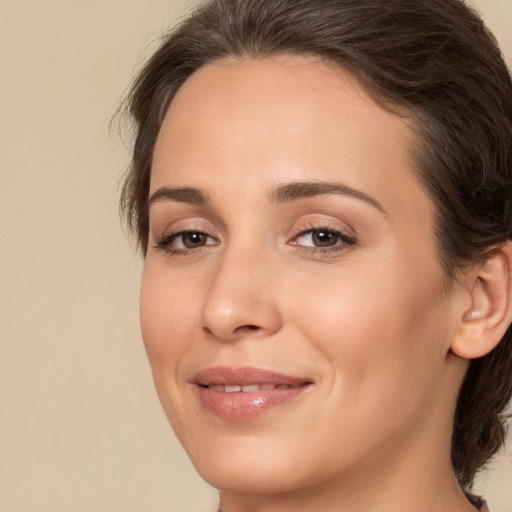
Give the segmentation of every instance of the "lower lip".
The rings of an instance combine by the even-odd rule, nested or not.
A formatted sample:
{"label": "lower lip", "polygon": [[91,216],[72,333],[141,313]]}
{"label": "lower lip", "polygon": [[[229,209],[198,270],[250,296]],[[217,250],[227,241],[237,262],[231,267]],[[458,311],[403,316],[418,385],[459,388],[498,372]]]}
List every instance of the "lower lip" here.
{"label": "lower lip", "polygon": [[268,391],[244,392],[239,392],[229,393],[198,386],[200,400],[205,409],[221,419],[236,420],[248,420],[256,418],[272,408],[295,400],[311,386],[307,384],[296,388],[284,389],[276,389]]}

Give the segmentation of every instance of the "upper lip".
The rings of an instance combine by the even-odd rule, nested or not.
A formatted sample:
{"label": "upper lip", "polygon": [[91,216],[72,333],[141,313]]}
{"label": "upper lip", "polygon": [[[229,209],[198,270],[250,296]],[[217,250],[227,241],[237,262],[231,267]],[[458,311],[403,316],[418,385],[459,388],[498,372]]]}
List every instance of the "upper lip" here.
{"label": "upper lip", "polygon": [[312,383],[310,379],[288,375],[269,370],[247,366],[235,368],[220,366],[215,367],[211,367],[201,371],[195,375],[193,382],[200,386],[221,385],[242,385],[240,386],[259,384],[273,384],[277,385],[282,384],[293,386],[308,383]]}

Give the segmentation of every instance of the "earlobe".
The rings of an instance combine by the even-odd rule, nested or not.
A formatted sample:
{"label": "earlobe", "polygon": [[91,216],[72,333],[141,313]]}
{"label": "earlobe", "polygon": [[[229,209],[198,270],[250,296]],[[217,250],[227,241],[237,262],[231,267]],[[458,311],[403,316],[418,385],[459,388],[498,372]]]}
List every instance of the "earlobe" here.
{"label": "earlobe", "polygon": [[467,285],[467,289],[470,295],[470,307],[463,311],[460,320],[457,331],[451,343],[451,351],[460,357],[467,359],[472,359],[482,357],[492,351],[502,338],[512,321],[512,242],[508,241],[490,254],[482,264],[471,274],[471,278]]}

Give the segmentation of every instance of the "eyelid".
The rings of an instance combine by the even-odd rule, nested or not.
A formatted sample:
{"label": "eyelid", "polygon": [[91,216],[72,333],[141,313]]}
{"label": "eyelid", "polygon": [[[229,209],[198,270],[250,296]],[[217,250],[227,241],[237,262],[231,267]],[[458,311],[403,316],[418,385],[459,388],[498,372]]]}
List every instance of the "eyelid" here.
{"label": "eyelid", "polygon": [[337,218],[330,215],[318,214],[305,216],[295,223],[291,231],[297,236],[306,232],[314,230],[323,230],[336,232],[340,232],[350,238],[357,238],[357,231],[352,225],[345,221],[342,221]]}
{"label": "eyelid", "polygon": [[[220,238],[213,226],[203,218],[175,220],[169,224],[158,233],[158,231],[152,235],[153,242],[152,245],[156,250],[161,250],[171,255],[186,255],[198,252],[212,246],[220,244]],[[171,244],[178,238],[188,233],[198,233],[207,237],[210,241],[201,246],[188,248],[172,247]]]}
{"label": "eyelid", "polygon": [[[335,252],[346,250],[351,246],[358,244],[357,238],[348,232],[353,230],[348,230],[323,218],[318,220],[309,219],[301,222],[295,226],[293,235],[287,243],[303,251],[311,253],[322,252],[322,253]],[[305,245],[297,243],[297,240],[309,234],[313,235],[314,232],[319,232],[322,231],[330,233],[339,236],[337,242],[332,245],[323,246]]]}
{"label": "eyelid", "polygon": [[[204,250],[208,247],[219,245],[220,241],[214,237],[203,231],[186,229],[188,230],[179,230],[175,232],[167,233],[158,238],[157,239],[153,246],[155,249],[163,251],[170,255],[189,255],[196,254]],[[213,243],[204,242],[206,243],[197,247],[174,247],[171,245],[176,239],[190,233],[195,233],[203,235]]]}
{"label": "eyelid", "polygon": [[357,236],[357,229],[346,219],[337,214],[324,211],[304,211],[301,215],[297,222],[293,225],[293,229],[296,233],[310,229],[330,229],[336,231],[340,231],[352,236]]}
{"label": "eyelid", "polygon": [[[336,229],[329,228],[323,227],[319,227],[317,228],[309,229],[301,232],[294,236],[292,240],[295,240],[309,234],[312,234],[316,232],[327,232],[338,236],[344,242],[351,245],[356,243],[356,239],[348,235],[343,231]],[[290,244],[293,245],[300,245],[298,244]]]}

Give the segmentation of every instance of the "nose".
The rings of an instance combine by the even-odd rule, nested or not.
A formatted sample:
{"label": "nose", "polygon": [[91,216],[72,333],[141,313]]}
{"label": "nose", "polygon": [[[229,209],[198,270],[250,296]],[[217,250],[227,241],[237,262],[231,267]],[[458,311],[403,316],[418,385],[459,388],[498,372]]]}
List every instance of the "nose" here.
{"label": "nose", "polygon": [[215,270],[209,285],[203,306],[202,319],[204,331],[222,341],[233,341],[243,338],[263,338],[273,335],[281,328],[282,320],[278,304],[279,272],[262,255],[246,254],[251,251],[234,250],[227,250]]}

